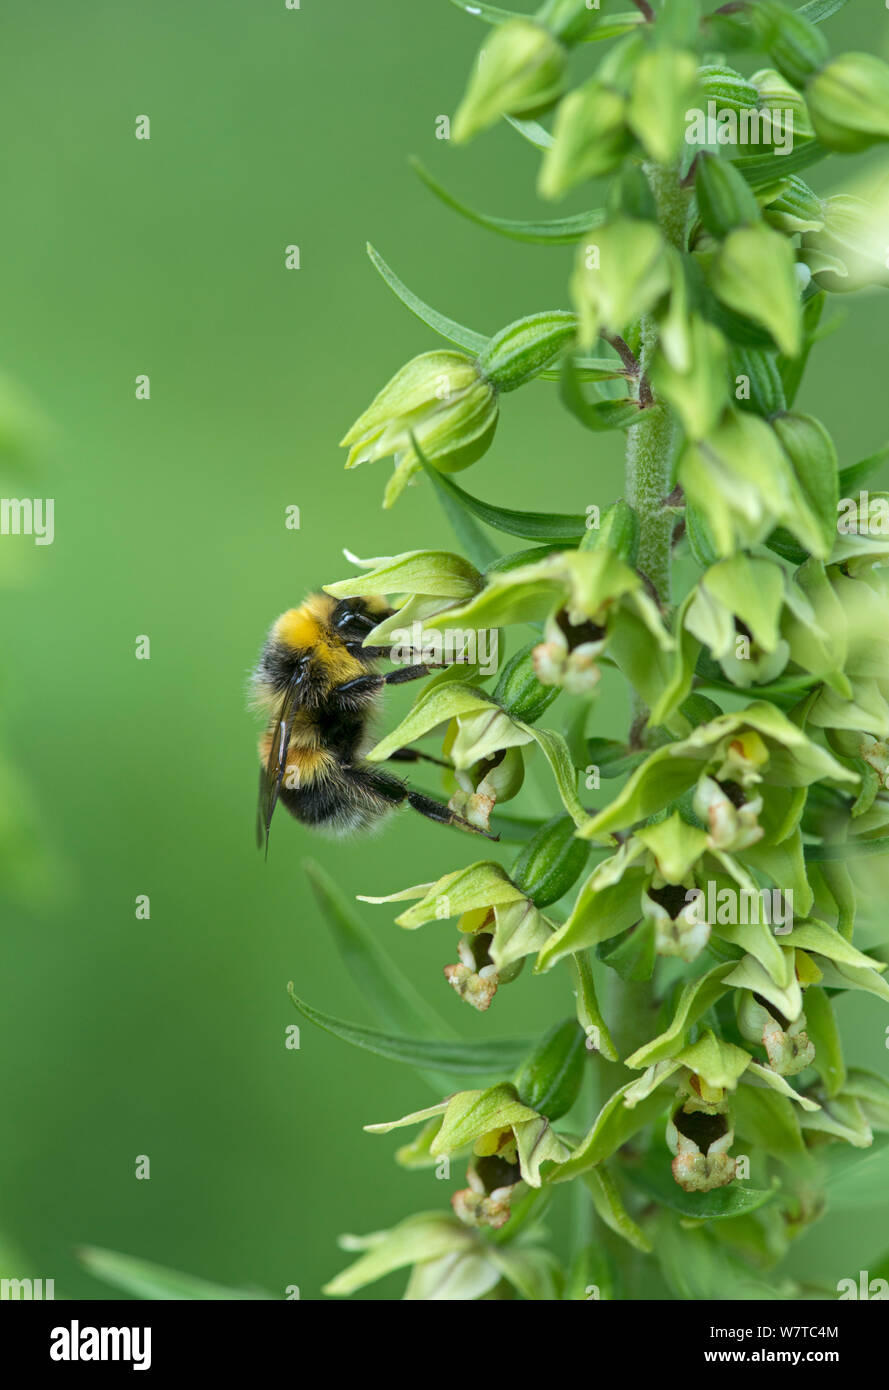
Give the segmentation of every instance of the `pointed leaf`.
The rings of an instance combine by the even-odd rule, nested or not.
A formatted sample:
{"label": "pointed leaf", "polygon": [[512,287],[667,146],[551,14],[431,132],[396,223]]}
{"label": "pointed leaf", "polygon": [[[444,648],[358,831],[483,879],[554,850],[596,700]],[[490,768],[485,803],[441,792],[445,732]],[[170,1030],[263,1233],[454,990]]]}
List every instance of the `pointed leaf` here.
{"label": "pointed leaf", "polygon": [[478,225],[511,239],[523,242],[554,245],[574,244],[581,235],[604,222],[606,214],[605,209],[597,209],[563,218],[545,220],[537,219],[520,220],[497,217],[474,210],[448,192],[429,172],[418,159],[412,158],[410,162],[422,182],[445,204],[464,217]]}
{"label": "pointed leaf", "polygon": [[287,986],[292,1002],[302,1015],[321,1029],[357,1047],[388,1059],[426,1068],[438,1069],[457,1075],[488,1075],[514,1070],[533,1043],[533,1039],[489,1040],[470,1042],[403,1038],[341,1020],[315,1009],[296,995],[292,983]]}
{"label": "pointed leaf", "polygon": [[202,1301],[269,1300],[273,1295],[260,1291],[224,1287],[195,1276],[166,1268],[158,1264],[97,1247],[84,1247],[78,1253],[80,1261],[95,1277],[140,1299],[174,1301],[198,1300]]}
{"label": "pointed leaf", "polygon": [[439,313],[424,302],[404,285],[374,248],[368,242],[367,253],[375,267],[397,297],[419,318],[441,336],[473,354],[479,354],[486,346],[489,339]]}

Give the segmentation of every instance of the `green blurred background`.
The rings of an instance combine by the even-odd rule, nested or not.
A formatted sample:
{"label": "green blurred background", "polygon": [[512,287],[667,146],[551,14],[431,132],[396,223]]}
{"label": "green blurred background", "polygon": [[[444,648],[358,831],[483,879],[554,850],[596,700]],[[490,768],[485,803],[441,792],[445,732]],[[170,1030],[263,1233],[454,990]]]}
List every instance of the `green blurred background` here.
{"label": "green blurred background", "polygon": [[[270,620],[311,588],[351,573],[341,548],[366,556],[452,543],[427,487],[413,487],[391,513],[379,508],[388,463],[345,474],[337,440],[383,382],[409,357],[438,343],[391,295],[364,256],[369,239],[420,296],[482,332],[539,308],[564,307],[571,251],[511,243],[470,225],[436,203],[406,165],[413,152],[466,201],[509,217],[531,214],[537,154],[506,126],[462,152],[435,138],[436,116],[452,113],[483,29],[444,0],[307,0],[294,12],[280,0],[83,0],[6,0],[4,22],[1,366],[32,399],[54,432],[39,449],[28,492],[55,497],[55,545],[3,537],[5,746],[9,759],[8,823],[21,839],[17,873],[5,876],[2,933],[0,1231],[16,1252],[6,1273],[56,1278],[56,1296],[108,1297],[74,1257],[82,1242],[132,1253],[223,1283],[312,1296],[343,1263],[335,1234],[381,1228],[414,1210],[446,1205],[449,1184],[393,1166],[394,1140],[363,1135],[361,1125],[425,1105],[432,1097],[407,1069],[357,1052],[305,1024],[299,1052],[284,1049],[285,1028],[296,1021],[285,983],[331,1014],[371,1022],[309,895],[300,862],[313,855],[350,895],[384,893],[472,862],[478,844],[405,814],[376,838],[337,846],[279,818],[268,864],[253,849],[256,729],[244,709],[246,675]],[[620,493],[620,438],[593,439],[558,409],[554,387],[540,382],[507,400],[494,449],[471,473],[471,490],[513,506],[579,511]],[[861,298],[812,370],[800,401],[833,429],[844,464],[871,452],[887,438],[883,308]],[[452,925],[402,934],[387,908],[362,908],[365,922],[465,1037],[533,1033],[573,1007],[567,970],[536,980],[527,972],[480,1018],[447,988],[440,969],[455,957]],[[840,1277],[866,1267],[889,1243],[885,1212],[816,1228],[798,1248],[797,1269],[829,1246]],[[884,1068],[883,1015],[875,999],[842,1003],[853,1062]],[[827,25],[835,46],[887,49],[884,8],[857,3]],[[626,700],[615,687],[599,702],[595,733],[625,733]],[[556,808],[533,779],[527,809]],[[151,401],[135,400],[135,376],[150,375]],[[285,270],[285,246],[300,245],[301,270]],[[136,116],[151,117],[151,141],[134,139]],[[136,895],[151,895],[150,921],[135,919]],[[134,659],[138,635],[151,637],[151,661]],[[151,1181],[134,1178],[139,1154],[151,1157]],[[285,507],[301,508],[301,530],[285,529]],[[599,201],[588,189],[565,212]],[[399,1278],[369,1293],[398,1296]],[[388,719],[411,698],[394,692]]]}

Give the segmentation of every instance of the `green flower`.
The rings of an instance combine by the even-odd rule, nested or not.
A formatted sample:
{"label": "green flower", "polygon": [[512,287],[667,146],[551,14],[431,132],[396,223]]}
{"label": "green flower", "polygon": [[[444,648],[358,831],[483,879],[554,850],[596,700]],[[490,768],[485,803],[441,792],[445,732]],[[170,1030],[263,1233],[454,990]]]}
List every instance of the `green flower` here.
{"label": "green flower", "polygon": [[680,1087],[677,1096],[679,1103],[671,1112],[666,1131],[668,1147],[675,1156],[671,1165],[674,1181],[687,1192],[708,1192],[728,1184],[735,1178],[736,1161],[729,1153],[734,1137],[729,1107],[722,1088],[708,1088],[692,1073]]}
{"label": "green flower", "polygon": [[497,1177],[512,1180],[499,1182],[499,1187],[514,1186],[521,1180],[532,1188],[539,1188],[546,1179],[541,1170],[543,1164],[563,1164],[570,1155],[569,1146],[555,1133],[548,1118],[521,1102],[514,1084],[504,1082],[487,1089],[460,1092],[436,1105],[392,1121],[364,1126],[369,1133],[380,1134],[414,1124],[440,1119],[434,1138],[429,1142],[428,1151],[433,1158],[442,1156],[453,1157],[470,1152],[474,1160],[496,1158],[508,1167],[498,1170]]}
{"label": "green flower", "polygon": [[657,748],[632,774],[625,786],[608,807],[594,817],[581,833],[591,838],[600,832],[624,828],[650,817],[697,784],[702,776],[711,777],[722,785],[735,784],[745,790],[765,784],[770,792],[809,786],[820,779],[854,784],[857,778],[825,750],[808,738],[801,729],[772,705],[758,701],[739,712],[721,715],[699,726],[686,738]]}
{"label": "green flower", "polygon": [[359,1258],[324,1287],[323,1292],[330,1296],[347,1296],[397,1270],[409,1268],[411,1272],[403,1298],[407,1301],[470,1301],[497,1297],[497,1285],[507,1286],[521,1298],[557,1298],[555,1262],[547,1252],[528,1244],[516,1249],[484,1240],[455,1215],[426,1211],[409,1217],[391,1229],[361,1237],[345,1236],[340,1238],[341,1249],[359,1253]]}
{"label": "green flower", "polygon": [[365,646],[387,645],[400,640],[407,631],[413,635],[415,623],[422,629],[426,620],[459,604],[478,591],[483,582],[481,574],[472,564],[461,556],[445,551],[418,550],[387,557],[377,557],[363,560],[346,555],[365,572],[323,587],[325,591],[337,599],[373,596],[391,597],[395,612],[381,621],[365,639]]}
{"label": "green flower", "polygon": [[675,254],[656,224],[639,219],[618,217],[590,231],[579,246],[571,285],[573,299],[579,316],[581,342],[590,345],[605,331],[622,336],[632,323],[651,311],[669,292],[675,273]]}
{"label": "green flower", "polygon": [[552,144],[545,153],[541,166],[538,185],[541,196],[550,199],[560,198],[580,182],[606,174],[616,166],[633,143],[633,137],[627,125],[628,100],[623,94],[594,77],[560,101],[555,121]]}
{"label": "green flower", "polygon": [[684,627],[706,645],[721,667],[726,679],[740,688],[769,683],[781,675],[791,657],[791,645],[782,632],[782,619],[786,611],[796,621],[810,628],[823,640],[828,635],[817,627],[813,605],[778,562],[741,553],[723,560],[710,568],[698,582],[684,618]]}
{"label": "green flower", "polygon": [[807,1023],[803,1011],[793,1020],[785,1019],[775,1008],[748,991],[741,991],[738,1005],[738,1028],[745,1038],[764,1047],[771,1067],[782,1076],[794,1075],[808,1067],[815,1059],[815,1048],[806,1031]]}
{"label": "green flower", "polygon": [[[450,808],[479,829],[490,831],[490,817],[496,805],[508,801],[518,794],[524,782],[524,758],[518,746],[498,750],[488,757],[482,758],[467,769],[454,769],[458,788],[449,801]],[[450,727],[443,746],[443,754],[448,755],[459,730],[459,724],[455,720]]]}
{"label": "green flower", "polygon": [[502,116],[526,117],[539,112],[555,102],[563,90],[566,56],[564,46],[545,28],[531,19],[513,19],[500,25],[482,48],[467,90],[454,118],[453,137],[456,143],[463,143],[493,124]]}
{"label": "green flower", "polygon": [[821,226],[807,231],[801,241],[800,259],[809,269],[817,286],[834,293],[854,292],[874,285],[889,286],[889,271],[886,266],[885,199],[872,201],[849,194],[840,194],[823,200]]}
{"label": "green flower", "polygon": [[436,881],[413,886],[382,897],[362,897],[362,901],[379,904],[419,899],[395,919],[399,926],[413,930],[430,922],[456,918],[460,934],[459,963],[445,967],[445,977],[460,996],[480,1012],[488,1009],[499,986],[516,978],[525,956],[536,953],[552,934],[552,925],[498,864],[484,861],[445,875]]}
{"label": "green flower", "polygon": [[430,624],[453,623],[480,626],[491,626],[544,621],[544,641],[535,646],[533,654],[534,670],[541,684],[584,694],[593,688],[601,676],[595,660],[614,637],[631,638],[643,649],[650,645],[661,651],[671,651],[675,644],[642,580],[608,545],[602,544],[590,549],[554,553],[537,562],[488,576],[484,587],[470,601]]}
{"label": "green flower", "polygon": [[889,737],[889,634],[887,630],[887,579],[885,570],[870,571],[857,578],[850,577],[832,565],[812,592],[819,625],[830,633],[836,664],[842,671],[845,684],[823,685],[808,714],[809,723],[820,728],[865,731],[879,739]]}
{"label": "green flower", "polygon": [[826,147],[843,152],[856,152],[877,143],[889,140],[889,65],[870,53],[851,52],[836,56],[811,78],[805,90],[806,100],[816,135]]}
{"label": "green flower", "polygon": [[678,474],[689,500],[705,520],[715,553],[723,558],[764,542],[775,528],[782,525],[815,555],[825,559],[829,549],[822,519],[807,496],[795,470],[794,463],[774,428],[762,419],[747,412],[728,409],[717,427],[704,439],[687,443],[679,459]]}
{"label": "green flower", "polygon": [[389,489],[391,501],[422,466],[411,442],[414,438],[427,459],[445,473],[464,469],[485,453],[493,438],[498,418],[496,390],[482,372],[476,360],[458,351],[438,350],[420,355],[401,368],[344,436],[340,445],[349,449],[346,468],[393,455],[396,461],[398,483]]}

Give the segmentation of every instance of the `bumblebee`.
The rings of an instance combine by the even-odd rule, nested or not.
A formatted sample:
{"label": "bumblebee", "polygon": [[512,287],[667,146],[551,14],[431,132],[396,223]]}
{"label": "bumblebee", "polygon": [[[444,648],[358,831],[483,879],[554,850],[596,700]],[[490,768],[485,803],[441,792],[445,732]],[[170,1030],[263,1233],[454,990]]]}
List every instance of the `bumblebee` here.
{"label": "bumblebee", "polygon": [[[338,599],[317,592],[275,621],[251,678],[252,704],[268,716],[268,724],[259,746],[261,767],[256,841],[267,850],[270,825],[278,801],[301,823],[337,836],[367,830],[404,802],[430,820],[484,834],[444,804],[409,788],[400,778],[367,762],[363,755],[369,742],[368,728],[384,687],[426,677],[432,669],[426,663],[401,667],[383,675],[376,668],[389,649],[362,645],[369,632],[393,611],[378,597]],[[438,759],[405,747],[391,756],[401,762],[427,761],[449,766]]]}

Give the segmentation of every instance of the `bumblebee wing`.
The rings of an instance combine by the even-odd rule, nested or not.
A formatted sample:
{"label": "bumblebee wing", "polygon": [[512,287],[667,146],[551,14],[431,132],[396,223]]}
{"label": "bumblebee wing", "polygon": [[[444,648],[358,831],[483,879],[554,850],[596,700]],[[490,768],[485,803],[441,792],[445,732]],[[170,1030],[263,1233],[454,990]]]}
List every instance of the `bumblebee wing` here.
{"label": "bumblebee wing", "polygon": [[267,763],[261,768],[260,777],[257,822],[257,845],[264,848],[267,856],[270,826],[279,795],[286,767],[286,758],[292,732],[295,711],[299,700],[300,688],[305,672],[303,667],[298,667],[283,698],[280,710],[271,732],[271,739]]}

